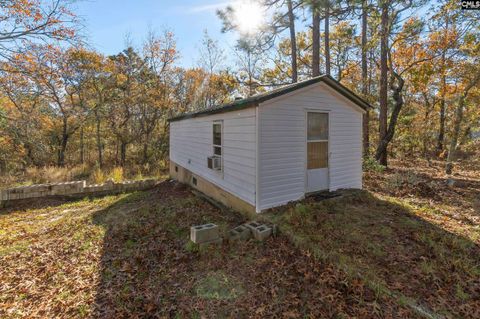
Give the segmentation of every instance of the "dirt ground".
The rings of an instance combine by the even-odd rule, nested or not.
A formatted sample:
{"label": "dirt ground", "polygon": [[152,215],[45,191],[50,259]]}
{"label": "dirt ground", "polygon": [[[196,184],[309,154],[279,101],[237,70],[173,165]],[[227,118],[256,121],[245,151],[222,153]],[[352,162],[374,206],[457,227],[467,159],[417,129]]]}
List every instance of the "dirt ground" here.
{"label": "dirt ground", "polygon": [[225,231],[246,221],[241,215],[223,212],[191,194],[188,189],[167,182],[149,192],[68,203],[41,201],[3,211],[0,217],[0,269],[0,318],[32,317],[64,317],[135,318],[145,317],[206,318],[286,317],[295,318],[311,317],[340,318],[346,317],[379,318],[414,317],[413,313],[390,298],[379,295],[360,280],[352,280],[333,264],[317,260],[310,253],[295,247],[284,235],[262,242],[251,241],[201,250],[188,242],[190,225],[215,222]]}
{"label": "dirt ground", "polygon": [[222,211],[194,195],[184,186],[166,181],[151,191],[70,202],[55,200],[41,200],[26,202],[0,211],[0,318],[85,318],[263,318],[418,318],[422,314],[436,318],[480,318],[480,180],[477,169],[462,169],[450,180],[442,174],[440,163],[393,163],[390,169],[365,173],[366,191],[345,192],[339,197],[326,200],[311,198],[272,211],[258,218],[278,223],[282,234],[265,242],[250,241],[202,249],[188,242],[190,225],[213,222],[219,225],[223,233],[247,220],[240,214]]}
{"label": "dirt ground", "polygon": [[299,242],[301,246],[315,252],[320,259],[332,262],[354,276],[358,275],[369,286],[385,294],[394,295],[399,303],[421,308],[434,317],[459,318],[480,318],[480,170],[471,167],[457,167],[455,176],[444,176],[442,163],[417,161],[404,163],[394,161],[386,171],[370,171],[365,174],[365,190],[340,192],[342,196],[323,201],[313,197],[286,207],[276,209],[268,214],[272,220],[280,225],[293,241]]}

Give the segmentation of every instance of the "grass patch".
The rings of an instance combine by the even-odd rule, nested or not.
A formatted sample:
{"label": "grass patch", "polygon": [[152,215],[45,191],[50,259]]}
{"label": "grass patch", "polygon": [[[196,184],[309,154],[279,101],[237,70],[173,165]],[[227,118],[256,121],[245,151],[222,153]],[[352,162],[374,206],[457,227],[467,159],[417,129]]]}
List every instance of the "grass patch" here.
{"label": "grass patch", "polygon": [[365,191],[346,191],[343,196],[319,202],[311,199],[287,207],[274,210],[265,216],[280,225],[280,229],[286,233],[301,247],[307,248],[322,260],[334,262],[353,277],[360,276],[375,292],[378,298],[382,295],[393,295],[427,306],[434,313],[450,313],[456,316],[469,316],[467,309],[473,309],[479,305],[467,297],[466,291],[472,289],[477,277],[479,246],[467,238],[452,233],[424,219],[424,211],[418,212],[408,204],[397,198],[375,195]]}
{"label": "grass patch", "polygon": [[222,272],[213,272],[206,275],[198,281],[195,290],[197,296],[204,299],[227,300],[235,299],[244,293],[244,289],[239,281],[233,277],[229,276]]}

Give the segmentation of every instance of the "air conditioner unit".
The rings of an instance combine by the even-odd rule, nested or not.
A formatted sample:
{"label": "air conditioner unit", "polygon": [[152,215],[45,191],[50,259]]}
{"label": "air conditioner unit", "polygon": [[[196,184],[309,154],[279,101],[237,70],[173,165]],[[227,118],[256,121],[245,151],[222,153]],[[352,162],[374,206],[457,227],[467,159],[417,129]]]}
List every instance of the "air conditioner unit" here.
{"label": "air conditioner unit", "polygon": [[214,170],[218,170],[219,172],[222,168],[222,164],[221,157],[217,156],[210,156],[212,157],[208,157],[208,168]]}

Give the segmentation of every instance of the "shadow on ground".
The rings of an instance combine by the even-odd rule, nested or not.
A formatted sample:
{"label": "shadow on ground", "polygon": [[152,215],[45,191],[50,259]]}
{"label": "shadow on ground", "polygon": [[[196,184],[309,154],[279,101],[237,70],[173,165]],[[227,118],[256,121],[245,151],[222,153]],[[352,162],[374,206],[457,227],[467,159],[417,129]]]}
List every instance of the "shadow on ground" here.
{"label": "shadow on ground", "polygon": [[182,318],[199,317],[285,317],[346,317],[379,318],[400,316],[404,317],[415,317],[410,310],[398,305],[392,298],[378,295],[360,280],[351,281],[344,272],[340,271],[331,264],[312,258],[308,252],[295,248],[284,235],[261,243],[251,240],[243,243],[229,244],[202,249],[188,243],[190,225],[212,222],[220,225],[222,232],[245,221],[241,215],[221,211],[191,194],[189,190],[173,183],[165,182],[154,190],[128,196],[94,215],[93,222],[105,228],[100,269],[101,276],[97,287],[94,316],[101,318],[140,317],[178,317]]}
{"label": "shadow on ground", "polygon": [[0,317],[96,317],[100,318],[211,317],[374,318],[410,318],[419,316],[407,305],[414,304],[446,317],[480,318],[480,251],[474,227],[463,228],[471,240],[448,232],[435,223],[426,221],[427,214],[440,214],[438,220],[442,220],[442,210],[418,211],[398,201],[366,192],[352,192],[341,197],[317,201],[310,199],[261,215],[280,225],[283,234],[261,243],[252,240],[235,244],[225,244],[201,250],[188,241],[190,225],[212,222],[220,225],[223,232],[246,221],[241,215],[221,211],[191,193],[189,189],[166,181],[150,191],[69,202],[43,202],[31,206],[39,209],[16,208],[0,217]]}

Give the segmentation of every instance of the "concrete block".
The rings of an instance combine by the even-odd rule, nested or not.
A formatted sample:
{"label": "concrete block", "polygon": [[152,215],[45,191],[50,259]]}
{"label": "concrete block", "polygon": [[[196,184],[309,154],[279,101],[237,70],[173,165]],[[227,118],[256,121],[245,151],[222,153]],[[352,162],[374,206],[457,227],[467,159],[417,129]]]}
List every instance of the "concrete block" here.
{"label": "concrete block", "polygon": [[52,185],[50,189],[50,194],[53,195],[60,195],[64,192],[63,191],[60,186],[56,185]]}
{"label": "concrete block", "polygon": [[265,225],[260,225],[262,226],[257,227],[252,233],[255,239],[260,241],[264,241],[265,240],[272,235],[272,228]]}
{"label": "concrete block", "polygon": [[13,188],[8,190],[9,192],[9,194],[23,194],[23,189],[19,188]]}
{"label": "concrete block", "polygon": [[10,193],[9,196],[9,198],[7,199],[12,200],[16,200],[21,198],[20,194],[21,196],[21,194],[14,193]]}
{"label": "concrete block", "polygon": [[28,195],[30,195],[32,197],[38,197],[36,196],[44,193],[48,193],[46,192],[42,192],[41,190],[35,189],[28,193]]}
{"label": "concrete block", "polygon": [[273,232],[272,228],[266,225],[253,221],[244,224],[244,226],[250,229],[253,236],[256,240],[262,241],[271,236]]}
{"label": "concrete block", "polygon": [[213,224],[207,224],[203,225],[191,226],[191,239],[193,242],[198,244],[203,243],[210,242],[219,238],[220,238],[218,225]]}
{"label": "concrete block", "polygon": [[49,185],[44,184],[40,184],[38,185],[32,185],[31,188],[35,192],[50,192],[51,190],[51,186]]}
{"label": "concrete block", "polygon": [[256,228],[261,226],[261,224],[257,222],[253,221],[251,221],[243,225],[252,231],[252,234],[253,232]]}
{"label": "concrete block", "polygon": [[84,188],[86,187],[86,181],[80,181],[76,182],[74,189],[74,193],[82,193]]}
{"label": "concrete block", "polygon": [[229,231],[228,236],[229,241],[232,241],[241,240],[241,241],[249,239],[251,235],[251,230],[245,226],[243,225],[241,225]]}
{"label": "concrete block", "polygon": [[92,192],[94,191],[96,186],[95,185],[92,185],[88,186],[84,188],[84,192]]}
{"label": "concrete block", "polygon": [[156,180],[130,181],[122,183],[115,183],[112,181],[108,181],[107,183],[98,185],[87,185],[87,183],[84,179],[83,181],[66,182],[62,183],[44,184],[33,185],[1,190],[0,193],[0,201],[16,200],[18,199],[43,197],[55,195],[93,194],[97,193],[102,194],[109,192],[115,192],[143,190],[155,185]]}

